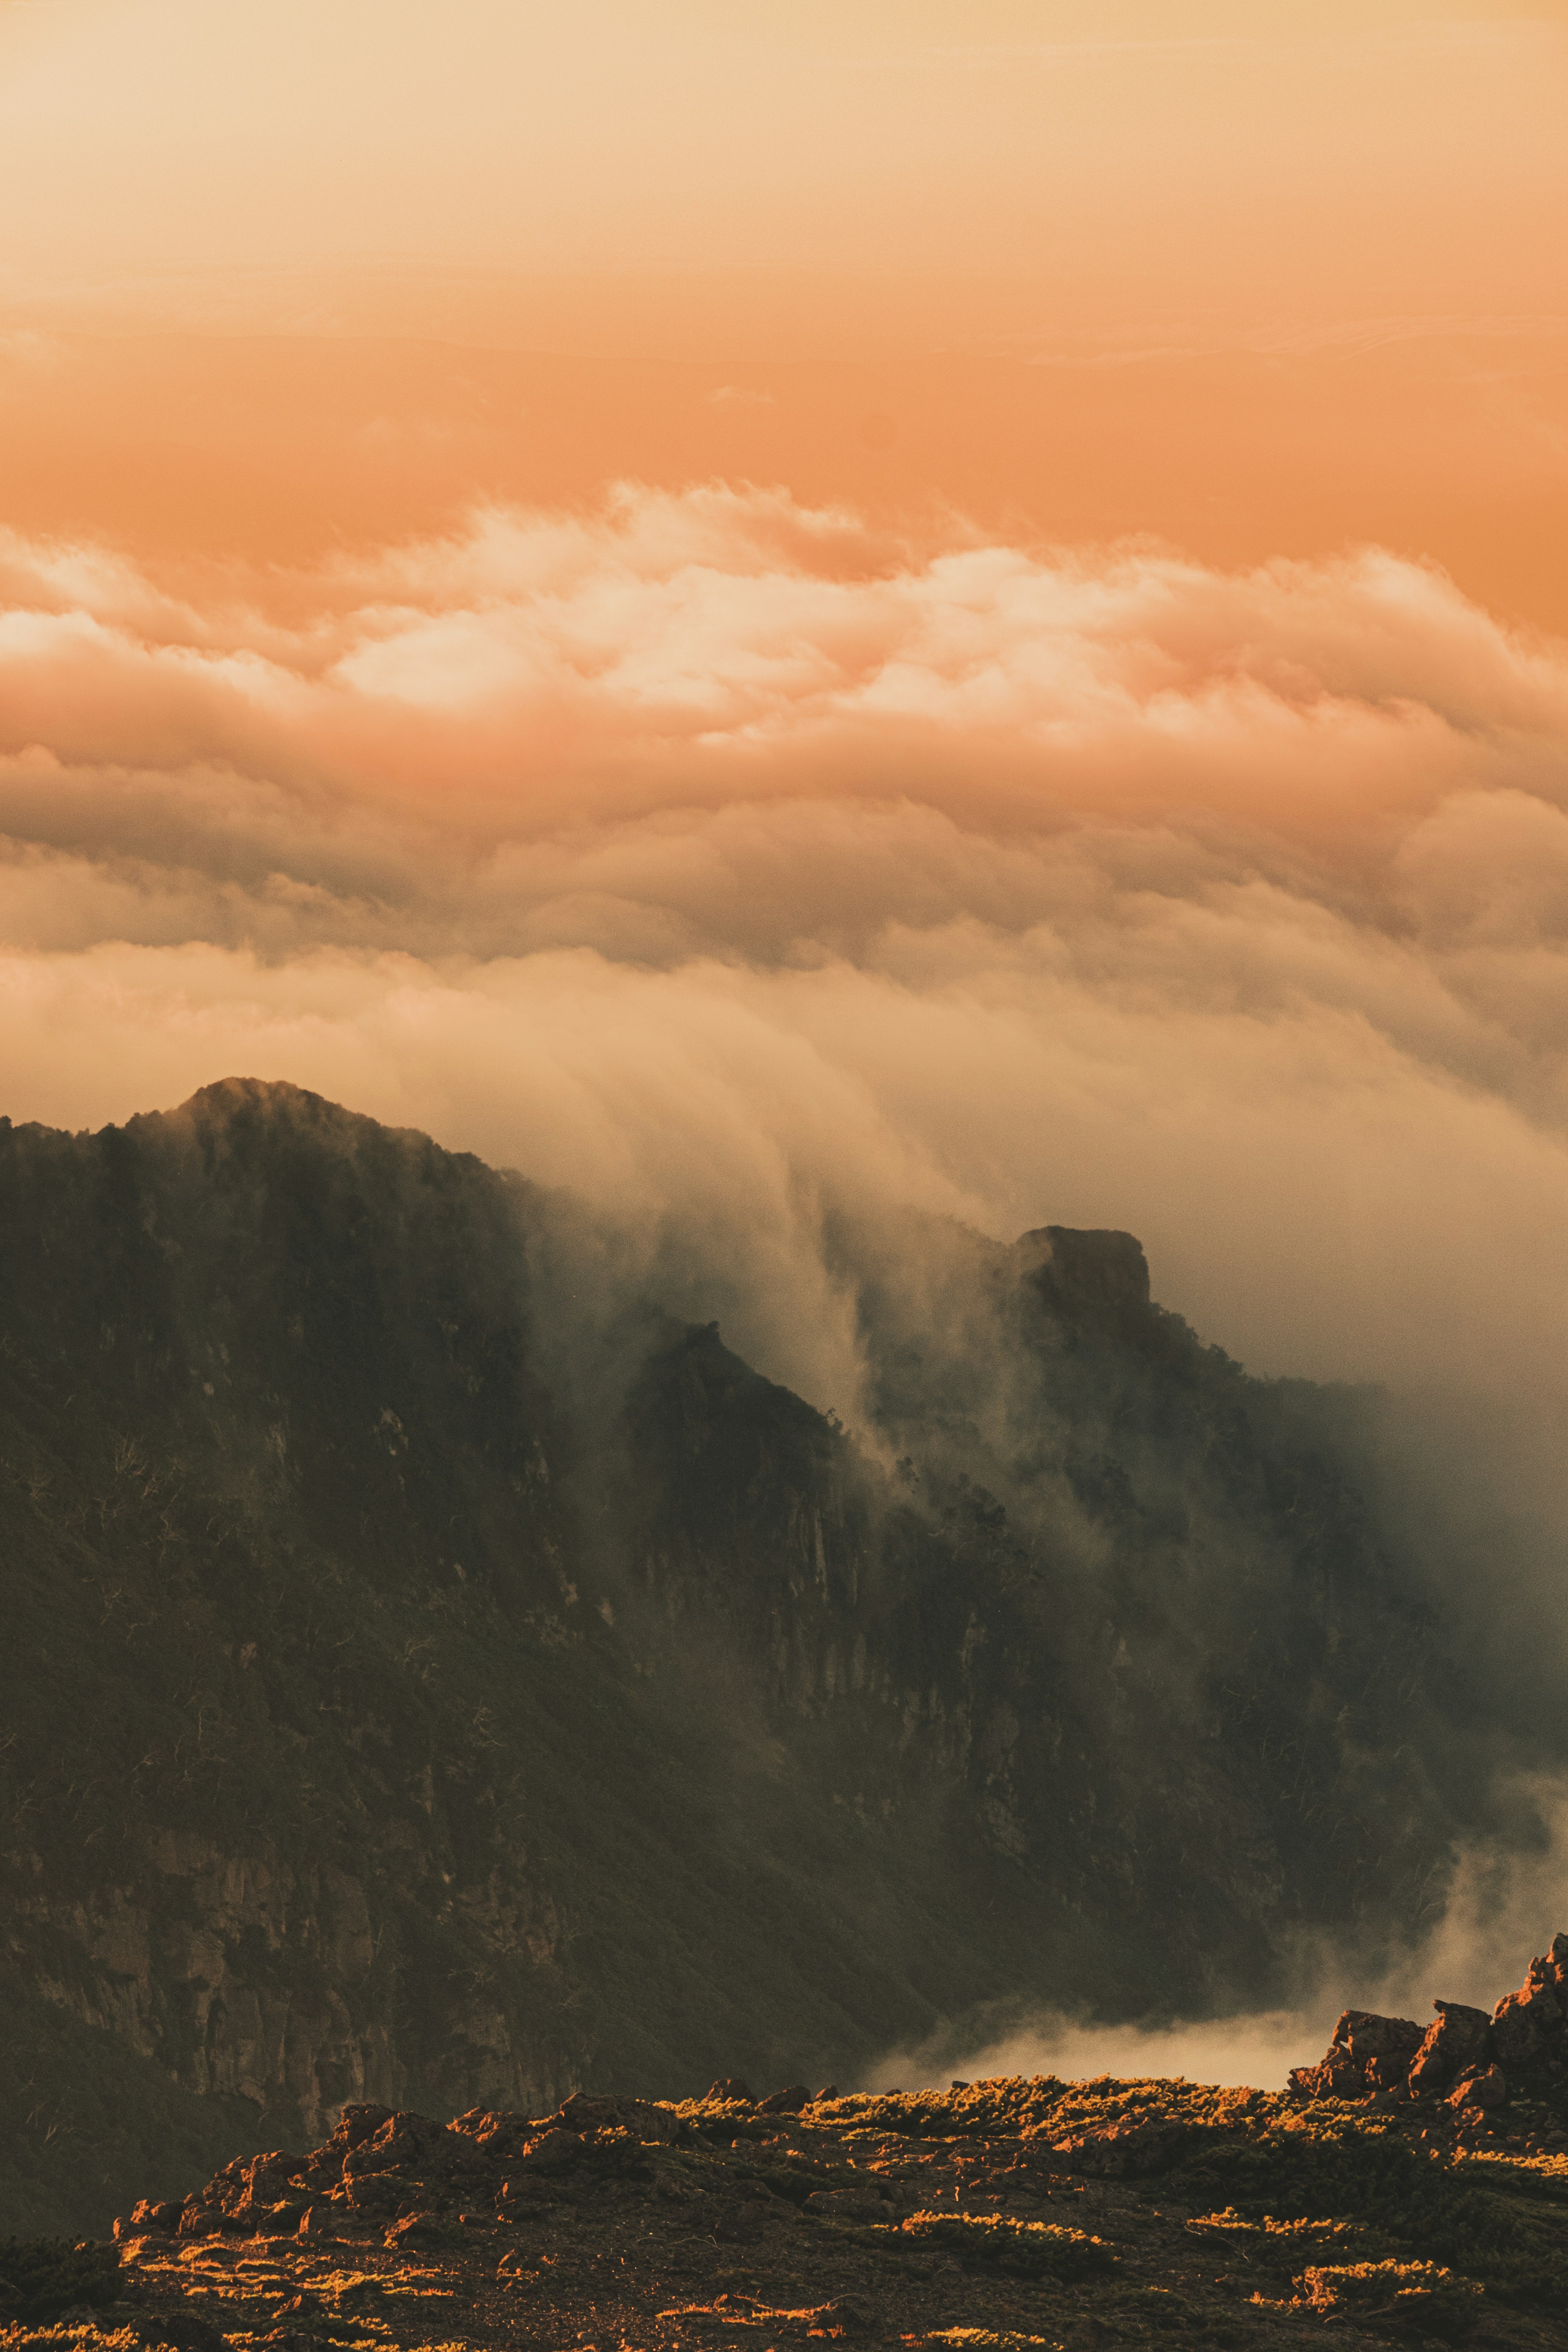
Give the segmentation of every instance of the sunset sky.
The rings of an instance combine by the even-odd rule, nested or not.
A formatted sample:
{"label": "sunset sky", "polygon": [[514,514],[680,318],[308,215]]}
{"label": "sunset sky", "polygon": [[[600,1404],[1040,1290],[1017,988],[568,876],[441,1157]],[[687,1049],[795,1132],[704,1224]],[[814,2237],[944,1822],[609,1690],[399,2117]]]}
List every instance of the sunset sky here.
{"label": "sunset sky", "polygon": [[691,1310],[817,1402],[854,1410],[855,1332],[817,1243],[831,1205],[925,1207],[1007,1236],[1045,1221],[1129,1226],[1149,1244],[1159,1295],[1258,1370],[1477,1383],[1559,1414],[1568,1268],[1568,21],[1561,8],[952,0],[520,4],[518,0],[0,0],[0,1111],[77,1127],[171,1103],[226,1073],[286,1077],[585,1193],[642,1236]]}

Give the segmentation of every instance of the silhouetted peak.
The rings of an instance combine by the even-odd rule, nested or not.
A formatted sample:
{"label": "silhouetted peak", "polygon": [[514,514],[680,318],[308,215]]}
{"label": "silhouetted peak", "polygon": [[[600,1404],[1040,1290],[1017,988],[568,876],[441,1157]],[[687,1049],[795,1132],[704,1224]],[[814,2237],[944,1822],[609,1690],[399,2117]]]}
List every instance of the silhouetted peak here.
{"label": "silhouetted peak", "polygon": [[258,1104],[275,1108],[342,1108],[317,1094],[287,1080],[271,1080],[231,1075],[198,1088],[179,1108],[188,1111],[235,1107],[244,1104]]}
{"label": "silhouetted peak", "polygon": [[231,1075],[202,1087],[169,1113],[151,1116],[201,1128],[243,1121],[281,1122],[303,1128],[375,1127],[378,1123],[289,1081]]}

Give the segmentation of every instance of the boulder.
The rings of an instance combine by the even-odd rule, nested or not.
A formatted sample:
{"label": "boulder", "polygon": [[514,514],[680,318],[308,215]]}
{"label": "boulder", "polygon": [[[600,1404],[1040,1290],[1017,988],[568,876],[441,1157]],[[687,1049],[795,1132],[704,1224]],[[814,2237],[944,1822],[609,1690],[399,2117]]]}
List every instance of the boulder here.
{"label": "boulder", "polygon": [[390,2118],[394,2112],[390,2107],[373,2103],[348,2103],[340,2111],[339,2120],[330,2145],[342,2148],[351,2147],[370,2137]]}
{"label": "boulder", "polygon": [[1291,2087],[1307,2096],[1356,2098],[1402,2086],[1423,2040],[1423,2029],[1415,2021],[1347,2009],[1339,2019],[1324,2057],[1316,2066],[1291,2070]]}
{"label": "boulder", "polygon": [[529,2171],[547,2174],[566,2170],[583,2156],[584,2142],[580,2134],[568,2128],[551,2127],[529,2141],[516,2160],[520,2167]]}
{"label": "boulder", "polygon": [[1409,2079],[1412,2091],[1419,2095],[1445,2089],[1463,2073],[1478,2069],[1490,2062],[1490,2021],[1485,2011],[1467,2005],[1434,2000],[1437,2016],[1425,2036],[1412,2065]]}
{"label": "boulder", "polygon": [[1352,2059],[1363,2063],[1395,2060],[1407,2070],[1424,2038],[1424,2029],[1414,2020],[1347,2010],[1341,2018],[1335,2035],[1336,2042],[1342,2034]]}
{"label": "boulder", "polygon": [[1466,2076],[1448,2096],[1448,2104],[1458,2109],[1473,2108],[1483,2112],[1505,2104],[1508,2096],[1507,2082],[1501,2069],[1494,2063]]}
{"label": "boulder", "polygon": [[179,2202],[144,2200],[137,2203],[123,2228],[118,2221],[115,2225],[115,2236],[147,2233],[172,2234],[178,2231],[183,2208]]}
{"label": "boulder", "polygon": [[1553,1998],[1528,1987],[1500,2000],[1492,2017],[1492,2046],[1498,2058],[1516,2066],[1546,2055],[1562,2045],[1564,2034],[1563,2018]]}
{"label": "boulder", "polygon": [[1498,2057],[1515,2065],[1550,2055],[1562,2055],[1568,2043],[1568,2023],[1563,2013],[1568,1999],[1568,1937],[1558,1936],[1549,1955],[1532,1959],[1522,1987],[1500,2000],[1492,2015],[1493,2046]]}
{"label": "boulder", "polygon": [[512,2162],[528,2141],[543,2126],[519,2110],[490,2110],[475,2107],[456,2118],[447,2128],[453,2138],[474,2147],[486,2166]]}

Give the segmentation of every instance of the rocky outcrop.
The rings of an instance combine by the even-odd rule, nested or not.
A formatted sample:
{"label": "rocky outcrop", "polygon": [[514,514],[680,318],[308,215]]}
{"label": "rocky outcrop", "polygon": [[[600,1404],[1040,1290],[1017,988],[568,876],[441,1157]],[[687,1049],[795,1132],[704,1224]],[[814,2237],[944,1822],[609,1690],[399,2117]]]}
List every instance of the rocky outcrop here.
{"label": "rocky outcrop", "polygon": [[1292,2070],[1291,2084],[1311,2096],[1359,2097],[1405,2083],[1424,2038],[1424,2029],[1415,2021],[1357,2011],[1345,2011],[1337,2022],[1328,2052],[1316,2066]]}
{"label": "rocky outcrop", "polygon": [[[1455,2344],[1479,2327],[1485,2342],[1568,2352],[1568,2253],[1553,2223],[1556,2166],[1508,2138],[1483,2168],[1433,2148],[1422,2101],[1360,2121],[1338,2106],[1177,2081],[1067,2083],[1038,2075],[913,2093],[752,2099],[725,2078],[706,2099],[670,2105],[614,2095],[574,2098],[545,2116],[481,2110],[446,2126],[415,2113],[354,2105],[324,2146],[232,2166],[182,2202],[141,2204],[119,2224],[120,2280],[79,2352],[126,2352],[127,2340],[218,2352],[222,2336],[271,2352],[303,2352],[365,2339],[485,2352],[608,2341],[687,2352],[734,2332],[765,2344],[857,2339],[869,2346],[1102,2344],[1155,2328],[1164,2340],[1287,2347],[1324,2319],[1402,2341]],[[1376,2022],[1363,2012],[1363,2054],[1383,2057]],[[106,2304],[116,2285],[95,2274],[86,2284]]]}
{"label": "rocky outcrop", "polygon": [[1523,1986],[1500,2001],[1492,2015],[1490,2037],[1491,2049],[1501,2064],[1518,2064],[1564,2055],[1564,2020],[1568,2018],[1568,1937],[1557,1936],[1548,1955],[1532,1960]]}
{"label": "rocky outcrop", "polygon": [[1435,2021],[1425,2032],[1412,2021],[1347,2010],[1338,2021],[1328,2052],[1315,2065],[1292,2069],[1289,2084],[1300,2096],[1395,2105],[1405,2102],[1446,2103],[1460,2129],[1481,2135],[1514,2093],[1546,2083],[1554,2089],[1568,2074],[1568,1934],[1558,1934],[1546,1955],[1532,1960],[1523,1986],[1500,2000],[1492,2011],[1439,1999],[1434,2000]]}

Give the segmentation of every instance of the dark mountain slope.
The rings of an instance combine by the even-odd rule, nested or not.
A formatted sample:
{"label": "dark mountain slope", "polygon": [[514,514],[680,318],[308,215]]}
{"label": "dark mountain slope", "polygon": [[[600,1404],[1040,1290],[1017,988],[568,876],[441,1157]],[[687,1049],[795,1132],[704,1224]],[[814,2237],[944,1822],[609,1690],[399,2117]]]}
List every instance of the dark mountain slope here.
{"label": "dark mountain slope", "polygon": [[[320,2133],[343,2100],[541,2108],[578,2083],[678,2093],[727,2070],[842,2077],[991,2003],[1171,2011],[1277,1994],[1297,1927],[1405,1933],[1458,1833],[1475,1827],[1494,1728],[1442,1661],[1439,1635],[1389,1561],[1336,1454],[1332,1402],[1251,1381],[1151,1304],[1135,1243],[1054,1233],[956,1268],[965,1315],[899,1320],[896,1282],[864,1252],[859,1270],[878,1418],[905,1458],[894,1471],[721,1347],[631,1298],[563,1381],[551,1344],[571,1288],[555,1209],[529,1185],[286,1087],[235,1081],[99,1136],[0,1130],[0,1551],[7,1625],[1,1891],[18,2063],[2,2094],[28,2226],[94,2227],[134,2185],[182,2189],[222,2152]],[[140,2116],[120,2157],[91,2113],[112,2081]]]}

